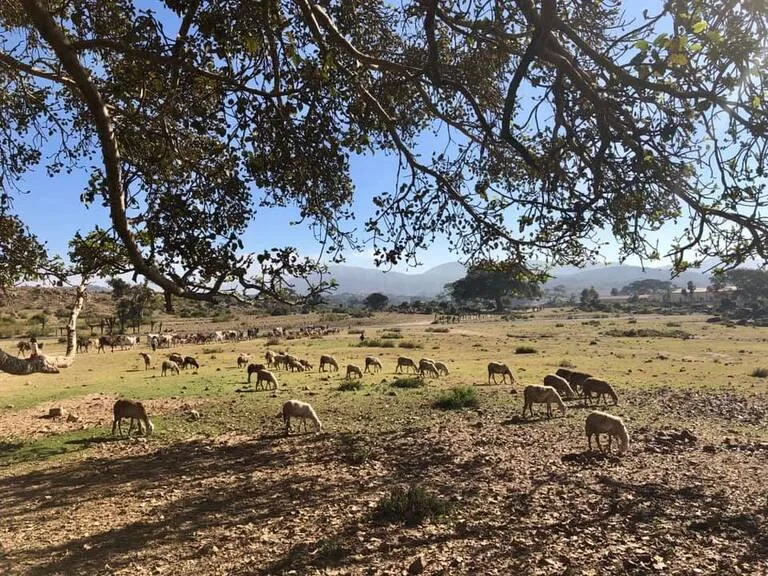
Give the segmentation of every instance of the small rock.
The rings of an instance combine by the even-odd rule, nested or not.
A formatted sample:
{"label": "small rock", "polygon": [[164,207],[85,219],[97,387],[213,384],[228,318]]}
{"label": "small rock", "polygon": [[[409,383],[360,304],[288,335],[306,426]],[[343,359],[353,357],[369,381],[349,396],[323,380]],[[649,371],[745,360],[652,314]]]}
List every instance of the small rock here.
{"label": "small rock", "polygon": [[703,446],[702,451],[706,453],[716,453],[717,449],[714,445],[707,445]]}
{"label": "small rock", "polygon": [[75,414],[71,413],[67,415],[67,422],[78,422],[80,421],[80,417]]}
{"label": "small rock", "polygon": [[52,418],[56,417],[60,417],[63,416],[64,412],[63,413],[63,408],[59,407],[55,407],[49,409],[48,417]]}
{"label": "small rock", "polygon": [[408,568],[408,575],[416,575],[421,573],[425,570],[425,565],[424,560],[422,555],[419,555],[412,561]]}
{"label": "small rock", "polygon": [[9,404],[4,407],[7,409],[13,409],[15,407],[14,404]]}

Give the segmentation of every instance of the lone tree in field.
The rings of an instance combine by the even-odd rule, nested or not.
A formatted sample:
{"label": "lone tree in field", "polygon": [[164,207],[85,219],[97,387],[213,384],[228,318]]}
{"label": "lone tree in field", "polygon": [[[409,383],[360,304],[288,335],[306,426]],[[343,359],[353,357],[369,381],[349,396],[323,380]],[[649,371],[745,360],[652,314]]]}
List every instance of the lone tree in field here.
{"label": "lone tree in field", "polygon": [[384,309],[389,302],[389,298],[385,295],[377,292],[378,293],[373,293],[367,296],[364,301],[365,306],[372,310],[379,311]]}
{"label": "lone tree in field", "polygon": [[446,285],[446,291],[454,301],[460,304],[464,304],[472,302],[492,302],[497,312],[504,309],[504,301],[508,298],[537,298],[541,293],[539,284],[540,278],[532,275],[522,268],[509,262],[501,263],[488,261],[472,267],[468,270],[465,277],[454,282]]}
{"label": "lone tree in field", "polygon": [[[668,254],[679,271],[711,256],[732,267],[752,256],[766,257],[768,225],[763,173],[768,105],[765,98],[768,6],[760,2],[652,1],[644,3],[642,14],[634,2],[586,2],[582,0],[448,3],[431,0],[347,2],[164,0],[151,11],[135,0],[72,1],[3,0],[0,13],[0,284],[48,273],[50,262],[42,243],[13,210],[12,198],[27,171],[45,167],[54,177],[62,171],[91,169],[89,185],[71,198],[109,212],[112,227],[78,236],[76,248],[94,257],[94,274],[110,276],[102,267],[119,265],[161,288],[170,308],[173,296],[213,301],[233,283],[255,295],[281,297],[287,284],[307,280],[310,286],[297,292],[309,297],[328,288],[314,261],[300,258],[291,246],[276,246],[256,254],[244,251],[240,238],[256,211],[287,205],[297,206],[302,221],[312,224],[328,255],[371,241],[377,263],[418,262],[418,252],[443,235],[470,264],[493,257],[526,266],[584,263],[599,252],[598,230],[611,230],[624,256],[652,259]],[[401,162],[391,181],[381,183],[362,237],[345,226],[354,199],[349,157],[360,154],[392,154]],[[679,236],[665,246],[650,239],[667,222],[676,222]]]}

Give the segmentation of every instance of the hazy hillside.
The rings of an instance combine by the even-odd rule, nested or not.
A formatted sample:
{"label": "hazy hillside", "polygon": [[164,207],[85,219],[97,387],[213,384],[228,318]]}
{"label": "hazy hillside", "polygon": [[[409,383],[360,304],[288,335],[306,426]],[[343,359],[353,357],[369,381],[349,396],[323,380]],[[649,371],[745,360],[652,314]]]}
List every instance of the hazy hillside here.
{"label": "hazy hillside", "polygon": [[[374,292],[380,292],[391,296],[412,297],[433,297],[443,291],[445,284],[452,282],[464,276],[466,268],[457,262],[444,264],[427,270],[423,273],[407,274],[396,272],[387,272],[375,269],[338,265],[329,267],[331,274],[340,284],[336,294],[350,294],[364,296]],[[680,287],[685,287],[688,281],[692,281],[698,288],[709,284],[708,276],[698,271],[688,271],[673,279],[668,268],[643,268],[635,266],[594,266],[586,269],[579,269],[571,267],[560,268],[553,271],[556,277],[547,282],[544,287],[551,289],[558,285],[565,285],[569,292],[577,293],[586,288],[594,287],[600,294],[609,294],[612,288],[620,289],[634,281],[645,279],[670,280]]]}

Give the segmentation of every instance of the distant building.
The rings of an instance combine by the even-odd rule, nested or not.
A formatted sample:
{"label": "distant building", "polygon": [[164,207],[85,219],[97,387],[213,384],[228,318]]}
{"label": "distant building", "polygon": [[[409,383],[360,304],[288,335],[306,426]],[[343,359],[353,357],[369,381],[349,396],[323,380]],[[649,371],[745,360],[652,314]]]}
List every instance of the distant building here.
{"label": "distant building", "polygon": [[[734,296],[738,290],[736,286],[726,285],[716,291],[711,288],[711,286],[705,287],[695,287],[693,295],[685,288],[677,289],[672,290],[669,294],[669,302],[676,302],[692,301],[699,302],[715,302],[727,297]],[[666,294],[656,294],[657,298],[661,299],[665,299]]]}

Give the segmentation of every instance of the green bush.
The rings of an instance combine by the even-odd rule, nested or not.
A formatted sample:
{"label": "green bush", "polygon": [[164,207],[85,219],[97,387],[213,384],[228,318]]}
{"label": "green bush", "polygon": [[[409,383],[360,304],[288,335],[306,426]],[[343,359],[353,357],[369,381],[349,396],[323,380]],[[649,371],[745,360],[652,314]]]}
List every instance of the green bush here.
{"label": "green bush", "polygon": [[516,355],[517,354],[532,354],[537,352],[538,351],[534,348],[530,346],[518,346],[515,350]]}
{"label": "green bush", "polygon": [[424,382],[421,378],[414,376],[410,377],[399,377],[394,380],[391,385],[398,388],[418,388],[424,386]]}
{"label": "green bush", "polygon": [[384,333],[381,337],[381,338],[386,339],[401,339],[403,338],[402,334],[395,332],[390,332],[388,333]]}
{"label": "green bush", "polygon": [[361,347],[372,347],[393,348],[395,347],[395,343],[378,339],[364,339],[354,346]]}
{"label": "green bush", "polygon": [[458,386],[447,391],[437,398],[433,407],[446,410],[452,410],[461,409],[469,407],[476,407],[479,403],[476,388],[469,386]]}
{"label": "green bush", "polygon": [[423,347],[422,344],[411,341],[403,341],[405,342],[401,342],[397,345],[401,348],[412,349],[420,349]]}
{"label": "green bush", "polygon": [[395,487],[379,501],[371,516],[374,521],[382,523],[402,523],[408,526],[418,526],[428,519],[437,519],[448,514],[451,508],[450,503],[433,494],[429,494],[422,486],[412,485],[406,490],[401,487]]}
{"label": "green bush", "polygon": [[362,389],[363,385],[360,379],[355,380],[346,380],[341,383],[338,388],[339,391],[357,391]]}

